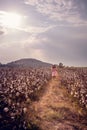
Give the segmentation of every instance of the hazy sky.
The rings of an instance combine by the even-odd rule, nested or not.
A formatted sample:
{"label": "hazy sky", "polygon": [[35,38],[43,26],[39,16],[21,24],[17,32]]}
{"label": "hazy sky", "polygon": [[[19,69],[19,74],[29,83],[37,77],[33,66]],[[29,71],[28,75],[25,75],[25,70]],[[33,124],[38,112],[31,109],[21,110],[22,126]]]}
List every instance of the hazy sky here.
{"label": "hazy sky", "polygon": [[61,62],[65,65],[74,66],[87,66],[87,0],[0,0],[0,61],[1,63],[5,63],[19,59],[24,58],[35,58],[44,61],[52,63],[57,63]]}

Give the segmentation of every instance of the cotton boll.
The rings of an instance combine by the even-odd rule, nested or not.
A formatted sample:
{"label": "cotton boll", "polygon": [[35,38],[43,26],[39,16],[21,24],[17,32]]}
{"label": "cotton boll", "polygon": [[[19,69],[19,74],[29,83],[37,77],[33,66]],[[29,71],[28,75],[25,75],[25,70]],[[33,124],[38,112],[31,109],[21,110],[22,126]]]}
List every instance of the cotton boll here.
{"label": "cotton boll", "polygon": [[4,112],[8,112],[9,111],[8,107],[5,107],[4,110]]}
{"label": "cotton boll", "polygon": [[27,112],[27,108],[24,107],[23,110],[24,114],[25,113]]}

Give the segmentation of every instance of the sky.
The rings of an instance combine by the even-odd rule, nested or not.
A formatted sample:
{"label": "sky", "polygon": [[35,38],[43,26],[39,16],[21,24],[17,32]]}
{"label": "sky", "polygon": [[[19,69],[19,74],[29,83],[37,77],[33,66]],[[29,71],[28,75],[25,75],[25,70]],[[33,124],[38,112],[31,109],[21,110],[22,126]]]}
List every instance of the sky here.
{"label": "sky", "polygon": [[66,66],[86,66],[87,68],[87,0],[0,0],[0,62],[2,63],[6,63],[20,59],[27,58],[34,58],[43,61],[55,64],[59,64],[61,62]]}

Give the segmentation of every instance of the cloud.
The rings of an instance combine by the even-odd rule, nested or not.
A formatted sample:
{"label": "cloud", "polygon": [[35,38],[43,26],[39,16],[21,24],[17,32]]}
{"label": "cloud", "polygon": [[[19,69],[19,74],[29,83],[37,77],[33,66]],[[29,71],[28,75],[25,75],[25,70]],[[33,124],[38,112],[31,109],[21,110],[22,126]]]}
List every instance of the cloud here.
{"label": "cloud", "polygon": [[16,11],[12,12],[8,12],[0,10],[0,25],[1,27],[6,29],[9,30],[10,29],[21,30],[22,25],[22,21],[24,17],[25,16],[22,16],[18,13],[14,12]]}
{"label": "cloud", "polygon": [[0,35],[3,35],[4,33],[4,31],[0,30]]}
{"label": "cloud", "polygon": [[0,61],[3,63],[5,63],[19,59],[24,57],[25,55],[24,51],[22,47],[21,43],[17,42],[13,42],[7,43],[9,42],[5,42],[2,44],[0,44]]}
{"label": "cloud", "polygon": [[[65,33],[63,29],[62,31],[58,33],[58,29],[56,27],[56,31],[55,29],[53,29],[49,32],[51,33],[47,32],[43,35],[35,36],[31,36],[30,38],[23,42],[23,47],[25,51],[27,56],[29,55],[30,56],[34,58],[36,58],[35,57],[45,61],[58,64],[59,62],[63,62],[66,65],[72,65],[81,66],[87,65],[86,57],[87,53],[87,45],[86,43],[87,39],[85,36],[83,41],[83,36],[81,32],[80,33],[81,38],[79,40],[78,34],[74,29],[74,33],[73,30],[72,30],[70,35],[67,35],[65,29]],[[70,32],[70,30],[68,30],[67,33]],[[71,38],[70,36],[71,35]]]}
{"label": "cloud", "polygon": [[[8,26],[5,26],[3,25],[3,21],[2,21],[3,16],[8,15],[10,12],[7,13],[7,12],[4,11],[0,11],[0,24],[1,24],[2,28],[5,28],[6,30],[11,30],[13,29],[18,31],[23,31],[27,33],[30,33],[30,34],[40,34],[40,33],[43,33],[51,29],[51,28],[55,27],[56,25],[45,23],[42,24],[41,23],[39,25],[35,25],[35,24],[34,25],[31,25],[31,24],[26,24],[24,23],[24,25],[21,26],[18,26],[14,28],[10,28]],[[27,16],[25,17],[25,16],[21,16],[24,17],[22,18],[23,19],[23,21],[26,21],[27,20],[27,23],[29,19],[29,16]],[[0,32],[0,34],[3,34],[3,31]],[[26,17],[28,17],[27,19]],[[24,18],[24,19],[23,18]],[[22,21],[21,22],[22,22]]]}
{"label": "cloud", "polygon": [[7,43],[9,42],[5,42],[2,44],[0,44],[0,61],[2,61],[2,63],[6,63],[12,61],[23,58],[34,58],[42,60],[43,59],[44,61],[44,51],[43,51],[45,47],[44,44],[46,40],[45,38],[41,39],[40,37],[32,36],[31,36],[26,40],[24,40],[20,42],[13,42]]}
{"label": "cloud", "polygon": [[39,59],[37,58],[41,59],[39,60],[44,59],[44,52],[46,45],[45,43],[47,42],[47,39],[43,37],[43,38],[39,36],[30,36],[27,40],[22,42],[22,49],[23,47],[25,54],[26,52],[26,55],[30,57],[36,58]]}
{"label": "cloud", "polygon": [[1,26],[0,27],[0,34],[1,36],[7,33],[6,29]]}
{"label": "cloud", "polygon": [[[60,33],[61,34],[56,36],[56,34],[58,34],[58,32],[59,31],[54,29],[54,30],[51,31],[50,34],[47,32],[43,35],[36,35],[30,36],[25,40],[13,42],[7,42],[9,41],[2,43],[4,44],[0,44],[0,60],[5,63],[11,61],[23,58],[34,58],[39,59],[43,61],[46,61],[52,63],[56,63],[63,62],[64,65],[68,65],[85,66],[87,65],[86,54],[87,56],[87,46],[86,41],[87,41],[86,37],[84,41],[80,39],[79,38],[78,36],[74,39],[72,36],[71,39],[69,34],[66,38],[66,29],[65,32],[61,31]],[[72,31],[71,30],[71,35],[76,35],[76,33]]]}
{"label": "cloud", "polygon": [[64,21],[69,24],[78,25],[85,25],[83,24],[87,25],[87,17],[85,12],[87,12],[87,9],[85,5],[85,1],[84,3],[85,0],[81,1],[83,0],[75,0],[77,1],[71,0],[66,0],[68,1],[64,0],[25,0],[25,4],[31,5],[32,6],[40,13],[49,17],[49,19],[53,20],[54,21],[60,21],[64,22]]}
{"label": "cloud", "polygon": [[[80,30],[80,33],[78,28],[78,30],[75,28],[71,29],[73,28],[63,28],[63,31],[62,28],[53,28],[53,29],[48,32],[47,32],[43,35],[40,37],[34,38],[37,39],[37,41],[35,45],[33,40],[33,46],[34,46],[42,50],[44,57],[44,59],[50,62],[55,63],[63,62],[66,65],[72,65],[70,66],[74,65],[79,66],[83,65],[81,66],[87,65],[86,54],[87,56],[87,39],[86,35],[85,30],[81,32]],[[84,33],[85,35],[82,34]],[[79,31],[79,35],[78,33]]]}
{"label": "cloud", "polygon": [[45,32],[55,27],[55,25],[50,25],[46,26],[42,25],[44,26],[29,26],[28,24],[28,26],[24,28],[20,28],[20,30],[33,34],[40,34]]}
{"label": "cloud", "polygon": [[[20,0],[15,2],[15,5],[17,5],[17,8],[22,11],[23,15],[22,26],[15,29],[6,28],[2,26],[1,28],[0,26],[0,44],[0,61],[5,62],[11,61],[22,58],[35,58],[49,62],[56,63],[62,62],[66,65],[74,65],[79,66],[77,65],[87,66],[87,36],[87,0],[86,0]],[[14,0],[8,0],[7,3],[3,0],[3,6],[0,4],[5,10],[1,11],[0,12],[0,17],[5,13],[6,13],[6,9],[12,10],[8,7],[13,7],[14,5]],[[20,2],[24,2],[23,1],[25,2],[25,4]],[[7,8],[4,7],[6,6]],[[82,26],[79,25],[84,25]]]}

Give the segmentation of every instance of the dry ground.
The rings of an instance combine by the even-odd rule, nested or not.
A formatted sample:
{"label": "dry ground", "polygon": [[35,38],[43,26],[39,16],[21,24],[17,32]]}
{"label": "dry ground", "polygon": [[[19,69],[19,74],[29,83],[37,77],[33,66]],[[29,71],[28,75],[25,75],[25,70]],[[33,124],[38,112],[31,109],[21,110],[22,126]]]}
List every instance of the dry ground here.
{"label": "dry ground", "polygon": [[39,100],[32,103],[30,107],[28,108],[28,112],[27,116],[28,120],[29,120],[34,124],[38,126],[40,130],[87,130],[86,122],[86,118],[84,117],[83,116],[83,111],[77,104],[77,103],[72,101],[67,94],[67,93],[63,86],[62,87],[58,78],[55,79],[53,79],[45,86],[44,87],[45,90]]}

